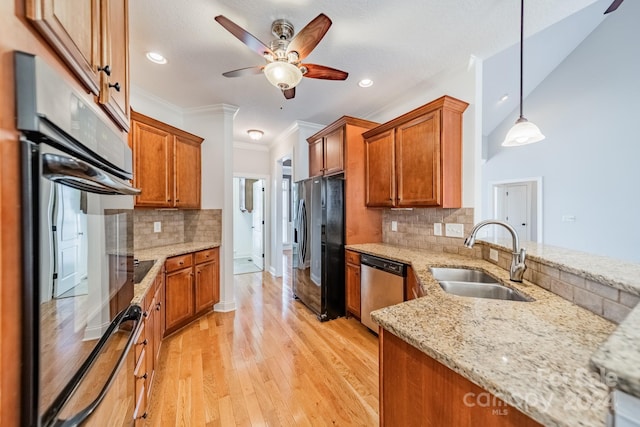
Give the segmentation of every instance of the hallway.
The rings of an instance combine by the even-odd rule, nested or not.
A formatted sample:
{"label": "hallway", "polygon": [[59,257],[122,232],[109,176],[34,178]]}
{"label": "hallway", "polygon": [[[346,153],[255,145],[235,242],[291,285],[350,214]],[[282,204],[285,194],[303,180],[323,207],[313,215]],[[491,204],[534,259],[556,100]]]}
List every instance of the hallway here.
{"label": "hallway", "polygon": [[287,265],[284,277],[276,279],[264,272],[235,276],[237,311],[228,313],[211,313],[164,340],[150,403],[150,413],[146,426],[300,426],[305,425],[378,426],[378,339],[356,320],[341,318],[321,324],[302,303],[292,299]]}

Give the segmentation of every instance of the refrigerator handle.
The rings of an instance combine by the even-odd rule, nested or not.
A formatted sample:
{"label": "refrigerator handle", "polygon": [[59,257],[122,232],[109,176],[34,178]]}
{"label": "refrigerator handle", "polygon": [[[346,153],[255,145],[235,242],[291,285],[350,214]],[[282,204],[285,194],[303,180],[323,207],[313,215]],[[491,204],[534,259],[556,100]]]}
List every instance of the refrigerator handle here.
{"label": "refrigerator handle", "polygon": [[109,326],[94,349],[80,368],[44,416],[43,419],[53,419],[73,394],[83,380],[112,334],[119,328],[122,323],[129,321],[134,321],[135,325],[115,365],[106,382],[97,397],[86,407],[66,420],[55,420],[56,427],[65,427],[78,426],[88,418],[101,402],[107,393],[125,360],[141,327],[142,311],[140,307],[136,305],[132,305],[119,313]]}

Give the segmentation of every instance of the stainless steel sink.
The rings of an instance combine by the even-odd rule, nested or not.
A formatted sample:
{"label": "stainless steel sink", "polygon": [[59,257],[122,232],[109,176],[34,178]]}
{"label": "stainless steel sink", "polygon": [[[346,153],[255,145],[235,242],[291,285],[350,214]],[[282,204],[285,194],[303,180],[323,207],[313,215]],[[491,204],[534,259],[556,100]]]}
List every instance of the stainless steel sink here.
{"label": "stainless steel sink", "polygon": [[463,268],[438,268],[432,267],[430,271],[436,280],[441,281],[469,282],[490,283],[498,283],[499,281],[495,278],[481,271]]}
{"label": "stainless steel sink", "polygon": [[463,268],[430,268],[431,273],[438,282],[443,290],[448,293],[464,297],[485,298],[527,302],[534,301],[533,299],[520,293],[515,290],[500,284],[497,279],[481,271]]}
{"label": "stainless steel sink", "polygon": [[144,278],[150,269],[152,268],[156,261],[154,260],[150,260],[146,261],[141,261],[136,265],[134,265],[134,283],[136,284],[141,282]]}
{"label": "stainless steel sink", "polygon": [[496,299],[528,302],[533,301],[531,298],[527,297],[508,287],[495,283],[464,282],[448,281],[440,281],[439,283],[443,290],[451,294],[467,297]]}

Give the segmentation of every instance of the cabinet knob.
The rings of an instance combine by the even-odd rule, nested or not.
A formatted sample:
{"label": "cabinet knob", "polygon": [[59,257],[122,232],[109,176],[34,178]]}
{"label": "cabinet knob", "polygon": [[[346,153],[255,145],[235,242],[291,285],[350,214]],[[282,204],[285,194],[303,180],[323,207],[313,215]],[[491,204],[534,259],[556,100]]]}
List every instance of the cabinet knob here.
{"label": "cabinet knob", "polygon": [[147,318],[149,314],[148,315],[148,311],[144,311],[146,312],[143,312],[143,317]]}
{"label": "cabinet knob", "polygon": [[171,199],[167,199],[167,202],[171,202]]}
{"label": "cabinet knob", "polygon": [[176,199],[176,202],[180,202],[180,200],[178,199]]}
{"label": "cabinet knob", "polygon": [[103,72],[108,76],[112,75],[111,74],[111,70],[109,65],[107,65],[103,67],[99,67],[96,69],[100,72]]}
{"label": "cabinet knob", "polygon": [[148,344],[148,340],[146,339],[145,339],[139,344],[145,346]]}
{"label": "cabinet knob", "polygon": [[161,309],[161,303],[157,303],[159,304],[156,304],[156,311],[160,311]]}
{"label": "cabinet knob", "polygon": [[142,419],[146,419],[148,416],[147,412],[145,412],[138,418]]}
{"label": "cabinet knob", "polygon": [[120,92],[121,88],[119,82],[117,82],[114,84],[109,83],[108,86],[109,88],[113,88],[118,92]]}
{"label": "cabinet knob", "polygon": [[180,260],[179,265],[183,265],[184,263],[185,262],[181,261]]}
{"label": "cabinet knob", "polygon": [[148,377],[148,373],[146,372],[141,376],[136,377],[139,379],[147,379]]}

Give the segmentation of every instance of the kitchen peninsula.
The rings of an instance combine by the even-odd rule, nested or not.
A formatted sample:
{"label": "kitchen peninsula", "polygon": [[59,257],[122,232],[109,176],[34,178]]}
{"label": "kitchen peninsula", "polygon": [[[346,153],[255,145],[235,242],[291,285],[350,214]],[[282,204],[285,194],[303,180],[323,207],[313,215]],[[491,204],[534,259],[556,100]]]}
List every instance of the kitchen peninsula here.
{"label": "kitchen peninsula", "polygon": [[[591,370],[590,358],[615,329],[615,324],[558,296],[527,280],[522,283],[510,282],[506,270],[485,260],[453,254],[446,254],[382,244],[349,245],[348,249],[402,262],[411,265],[422,291],[422,297],[373,312],[372,317],[381,327],[381,422],[390,425],[403,410],[414,416],[427,417],[416,408],[427,407],[428,403],[413,406],[413,400],[428,401],[431,388],[427,386],[416,389],[408,396],[399,395],[397,380],[419,378],[418,367],[423,365],[413,359],[406,371],[401,365],[385,358],[386,345],[394,340],[408,344],[409,350],[418,350],[427,362],[443,365],[450,374],[473,383],[493,395],[485,408],[490,419],[499,421],[500,411],[512,407],[533,420],[545,425],[572,426],[604,426],[609,402],[608,390],[601,377]],[[459,297],[443,291],[428,269],[433,266],[470,268],[481,270],[499,279],[502,284],[514,288],[535,301],[521,302]],[[471,408],[480,406],[485,401],[464,395],[459,402],[448,402],[450,406]],[[396,405],[398,399],[407,399],[401,406]],[[397,387],[393,393],[388,387]],[[492,400],[495,395],[500,401]]]}

